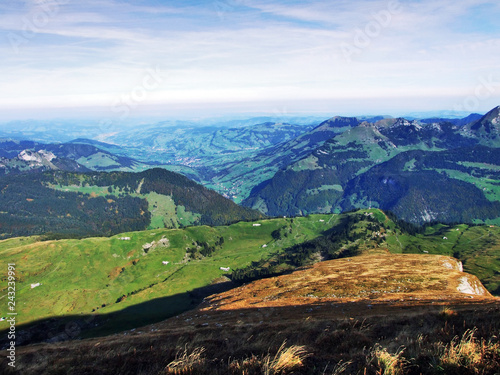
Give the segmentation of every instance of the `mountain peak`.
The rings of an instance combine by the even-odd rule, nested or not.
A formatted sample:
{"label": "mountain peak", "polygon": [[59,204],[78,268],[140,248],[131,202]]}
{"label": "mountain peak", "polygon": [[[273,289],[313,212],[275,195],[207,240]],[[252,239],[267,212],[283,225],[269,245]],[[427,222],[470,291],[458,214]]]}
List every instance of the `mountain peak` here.
{"label": "mountain peak", "polygon": [[482,118],[472,123],[469,129],[474,132],[482,138],[490,139],[496,139],[500,138],[500,106],[497,106],[484,115]]}
{"label": "mountain peak", "polygon": [[375,125],[378,128],[395,128],[403,126],[406,127],[412,126],[418,129],[421,129],[421,126],[418,120],[408,120],[404,118],[400,117],[401,118],[390,118],[381,120],[376,122]]}
{"label": "mountain peak", "polygon": [[500,122],[500,106],[497,106],[484,115],[478,122],[480,122],[489,121],[494,123],[497,124]]}
{"label": "mountain peak", "polygon": [[332,129],[333,128],[351,127],[351,128],[356,126],[360,123],[356,117],[348,117],[336,116],[332,118],[323,122],[313,130],[316,131],[327,131]]}
{"label": "mountain peak", "polygon": [[484,116],[491,118],[492,117],[498,121],[500,117],[500,106],[498,106],[494,108],[489,112]]}

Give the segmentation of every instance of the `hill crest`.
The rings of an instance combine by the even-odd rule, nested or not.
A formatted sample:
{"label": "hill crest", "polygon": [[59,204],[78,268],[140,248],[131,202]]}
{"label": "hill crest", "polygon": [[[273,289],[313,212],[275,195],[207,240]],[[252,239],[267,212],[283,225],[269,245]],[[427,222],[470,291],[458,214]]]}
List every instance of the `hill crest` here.
{"label": "hill crest", "polygon": [[456,302],[472,299],[479,300],[495,300],[481,283],[476,276],[463,272],[461,262],[452,257],[435,255],[395,254],[377,252],[370,254],[321,262],[307,268],[295,271],[291,274],[258,280],[234,290],[213,296],[207,299],[201,307],[202,311],[311,305],[322,303],[342,303],[365,302],[369,304],[400,304],[401,302],[419,304],[441,301]]}

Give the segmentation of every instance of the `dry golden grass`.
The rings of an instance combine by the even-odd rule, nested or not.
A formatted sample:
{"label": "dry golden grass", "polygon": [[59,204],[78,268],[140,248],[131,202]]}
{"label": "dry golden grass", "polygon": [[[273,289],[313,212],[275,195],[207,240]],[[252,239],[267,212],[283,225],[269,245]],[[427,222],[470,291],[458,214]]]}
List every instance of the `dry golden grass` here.
{"label": "dry golden grass", "polygon": [[272,359],[269,355],[264,359],[263,373],[266,375],[272,375],[285,374],[303,365],[303,361],[309,356],[304,346],[291,345],[290,347],[286,347],[286,340],[285,340],[274,357]]}
{"label": "dry golden grass", "polygon": [[449,372],[462,373],[467,371],[471,373],[482,373],[481,368],[487,366],[490,361],[494,358],[500,358],[500,344],[496,342],[487,341],[483,339],[479,339],[475,338],[476,328],[465,331],[461,337],[456,336],[448,345],[440,345],[444,348],[440,357],[440,367]]}
{"label": "dry golden grass", "polygon": [[278,306],[292,306],[331,302],[336,303],[371,301],[375,304],[406,301],[412,301],[417,304],[421,301],[439,301],[472,299],[470,295],[457,290],[465,276],[470,284],[476,286],[484,294],[472,296],[476,300],[488,299],[492,298],[476,277],[459,271],[457,262],[454,258],[443,256],[419,255],[371,254],[351,258],[334,260],[318,263],[310,268],[297,271],[291,274],[257,281],[246,286],[210,297],[204,306],[204,310],[231,310],[249,308],[260,308]]}
{"label": "dry golden grass", "polygon": [[[269,314],[262,308],[258,322],[249,310],[214,312],[206,315],[197,310],[155,325],[141,328],[133,332],[88,340],[21,347],[17,348],[18,370],[24,375],[54,375],[70,373],[76,375],[157,374],[255,375],[279,373],[325,375],[336,374],[359,374],[376,375],[396,373],[414,375],[471,374],[496,375],[500,366],[500,323],[497,318],[500,313],[500,304],[479,304],[456,309],[457,313],[444,319],[439,308],[418,311],[413,307],[383,316],[373,316],[360,319],[350,317],[338,318],[335,314],[310,317],[311,312],[303,308],[286,307]],[[0,368],[6,365],[6,358],[0,358]]]}
{"label": "dry golden grass", "polygon": [[206,350],[203,346],[190,351],[186,347],[184,350],[177,354],[175,359],[166,366],[165,371],[166,374],[173,374],[178,375],[191,374],[201,370],[204,365],[206,360],[203,355]]}
{"label": "dry golden grass", "polygon": [[[466,295],[457,290],[461,278],[467,276],[472,284],[476,279],[453,268],[453,258],[427,255],[394,255],[378,254],[325,262],[287,275],[258,281],[225,293],[214,295],[196,309],[160,323],[108,337],[64,343],[21,347],[17,350],[19,367],[23,374],[73,374],[77,375],[104,374],[205,374],[209,375],[312,374],[362,374],[371,375],[394,374],[471,374],[496,375],[500,367],[500,301],[486,293],[482,295]],[[5,359],[0,358],[0,367],[5,365]]]}
{"label": "dry golden grass", "polygon": [[371,354],[373,363],[374,362],[377,369],[381,374],[386,375],[400,375],[404,373],[404,368],[407,362],[403,356],[404,348],[400,348],[397,352],[393,354],[389,353],[387,349],[383,348],[379,345],[376,345],[373,349]]}
{"label": "dry golden grass", "polygon": [[479,343],[474,337],[475,330],[467,330],[461,338],[455,337],[449,345],[448,344],[440,358],[442,365],[449,367],[468,367],[477,365],[481,362],[484,343]]}
{"label": "dry golden grass", "polygon": [[448,306],[443,306],[443,307],[440,312],[443,317],[446,318],[452,317],[457,315],[457,312],[453,309]]}

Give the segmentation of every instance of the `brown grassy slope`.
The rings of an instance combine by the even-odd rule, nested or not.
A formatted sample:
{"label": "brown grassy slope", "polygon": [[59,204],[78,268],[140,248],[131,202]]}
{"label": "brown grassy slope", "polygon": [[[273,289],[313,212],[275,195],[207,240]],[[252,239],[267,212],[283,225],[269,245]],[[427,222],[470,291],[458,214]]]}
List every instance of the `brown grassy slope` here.
{"label": "brown grassy slope", "polygon": [[[18,365],[23,374],[246,374],[278,373],[315,374],[345,373],[350,374],[496,374],[500,368],[500,301],[487,293],[476,278],[458,270],[458,261],[444,256],[372,254],[346,259],[323,262],[288,275],[257,281],[231,291],[211,296],[198,309],[160,323],[109,337],[55,344],[35,345],[17,349]],[[308,357],[289,360],[296,365],[280,372],[269,367],[281,358],[279,348],[285,342],[285,348],[306,351]],[[483,295],[461,293],[457,289],[465,279]],[[5,361],[0,358],[0,367],[5,368]],[[339,372],[344,364],[345,372]]]}
{"label": "brown grassy slope", "polygon": [[[490,300],[492,297],[475,276],[461,272],[459,262],[452,257],[429,255],[401,255],[380,253],[318,263],[311,267],[286,275],[257,281],[250,284],[222,294],[213,296],[203,305],[202,310],[232,310],[246,308],[276,307],[304,305],[323,303],[348,303],[365,301],[371,304],[387,304],[412,301],[416,305],[420,301],[460,301],[469,299]],[[457,289],[469,286],[470,292],[465,294]]]}

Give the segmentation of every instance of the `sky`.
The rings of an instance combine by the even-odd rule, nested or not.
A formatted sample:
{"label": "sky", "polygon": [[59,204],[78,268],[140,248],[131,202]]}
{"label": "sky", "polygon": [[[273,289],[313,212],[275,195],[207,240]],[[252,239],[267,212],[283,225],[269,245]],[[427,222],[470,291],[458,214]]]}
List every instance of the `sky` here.
{"label": "sky", "polygon": [[3,0],[0,5],[0,120],[29,118],[100,117],[122,121],[143,116],[174,117],[197,117],[242,113],[278,115],[307,114],[386,114],[390,115],[441,110],[452,112],[485,112],[500,104],[500,2],[496,0],[347,0],[333,1],[256,0],[172,1],[150,0],[127,1],[119,0]]}

